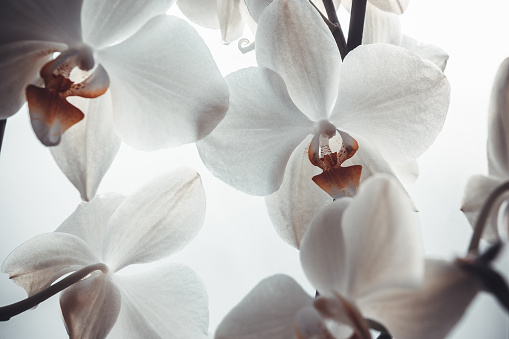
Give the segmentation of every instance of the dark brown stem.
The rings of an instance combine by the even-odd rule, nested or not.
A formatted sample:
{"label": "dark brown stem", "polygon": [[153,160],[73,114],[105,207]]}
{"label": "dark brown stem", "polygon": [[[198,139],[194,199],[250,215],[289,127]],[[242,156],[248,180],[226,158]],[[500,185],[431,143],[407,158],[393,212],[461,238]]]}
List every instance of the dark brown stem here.
{"label": "dark brown stem", "polygon": [[0,153],[1,151],[3,140],[6,124],[7,119],[4,119],[0,120]]}
{"label": "dark brown stem", "polygon": [[8,321],[10,318],[28,310],[36,306],[40,303],[48,299],[54,295],[80,281],[88,275],[96,270],[100,270],[107,274],[108,269],[106,265],[100,263],[87,266],[75,272],[56,283],[50,286],[44,290],[16,303],[2,307],[0,307],[0,321]]}
{"label": "dark brown stem", "polygon": [[509,181],[499,186],[493,191],[490,194],[486,200],[482,208],[474,228],[474,233],[472,236],[470,244],[468,249],[468,253],[473,251],[478,252],[479,243],[489,216],[494,204],[499,197],[503,194],[509,191]]}
{"label": "dark brown stem", "polygon": [[328,17],[331,22],[339,25],[339,21],[337,16],[336,9],[332,0],[322,0],[322,1]]}
{"label": "dark brown stem", "polygon": [[348,53],[357,47],[362,44],[362,40],[367,0],[352,0],[351,16],[349,30],[347,46],[347,53]]}
{"label": "dark brown stem", "polygon": [[[335,40],[342,59],[346,56],[347,52],[347,45],[344,36],[343,32],[339,23],[335,23],[325,16],[321,12],[311,0],[309,1],[313,5],[329,28]],[[337,20],[337,16],[335,16],[335,20]],[[334,13],[335,15],[335,10]]]}

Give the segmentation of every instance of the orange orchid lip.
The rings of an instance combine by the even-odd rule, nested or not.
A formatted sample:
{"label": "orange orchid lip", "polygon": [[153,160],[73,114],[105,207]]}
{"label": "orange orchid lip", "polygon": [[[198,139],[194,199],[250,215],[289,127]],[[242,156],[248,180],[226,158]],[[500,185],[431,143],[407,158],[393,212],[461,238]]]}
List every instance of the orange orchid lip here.
{"label": "orange orchid lip", "polygon": [[[353,156],[359,148],[357,141],[347,133],[342,131],[336,130],[338,135],[326,135],[323,139],[323,134],[319,131],[313,138],[308,148],[308,156],[311,163],[324,171],[320,174],[315,176],[312,179],[317,185],[334,199],[346,196],[354,196],[357,192],[360,180],[362,169],[362,165],[356,165],[345,167],[341,166],[342,163]],[[329,140],[333,137],[338,137],[339,135],[343,141],[340,150],[336,152],[332,152],[329,145]]]}
{"label": "orange orchid lip", "polygon": [[83,119],[84,115],[82,111],[68,102],[66,98],[70,96],[78,96],[86,98],[95,98],[105,93],[109,86],[109,78],[104,68],[99,64],[89,76],[82,81],[76,83],[70,79],[71,72],[75,67],[90,66],[91,53],[85,49],[86,54],[79,51],[66,51],[55,59],[45,64],[40,71],[40,75],[44,82],[44,88],[29,84],[26,89],[26,95],[32,127],[39,140],[46,146],[54,146],[59,144],[62,134],[69,128]]}

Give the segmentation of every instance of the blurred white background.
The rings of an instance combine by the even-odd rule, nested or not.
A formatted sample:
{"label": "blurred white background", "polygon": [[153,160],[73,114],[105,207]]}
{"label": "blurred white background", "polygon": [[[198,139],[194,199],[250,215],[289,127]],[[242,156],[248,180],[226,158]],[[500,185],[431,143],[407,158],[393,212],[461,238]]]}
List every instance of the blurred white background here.
{"label": "blurred white background", "polygon": [[[465,253],[472,231],[459,209],[465,184],[470,175],[487,173],[485,148],[487,133],[486,116],[493,78],[501,61],[509,55],[509,2],[501,0],[469,1],[451,0],[413,0],[402,20],[404,33],[420,40],[438,45],[448,52],[450,57],[446,73],[452,87],[452,99],[445,127],[433,146],[419,160],[420,178],[407,188],[419,210],[424,246],[427,255],[449,259]],[[210,332],[214,331],[224,315],[235,305],[262,279],[275,273],[285,273],[299,281],[310,293],[314,293],[301,270],[297,251],[282,241],[274,231],[266,213],[263,198],[248,196],[224,184],[210,174],[201,162],[194,145],[150,153],[139,152],[124,145],[99,189],[99,193],[113,191],[127,194],[157,174],[181,165],[189,165],[201,173],[207,196],[207,216],[201,233],[187,248],[166,260],[188,264],[202,277],[208,289],[210,308]],[[81,200],[77,191],[60,171],[48,150],[39,143],[32,131],[25,105],[18,114],[8,120],[0,160],[0,263],[18,245],[36,235],[54,230],[72,213]],[[56,296],[34,309],[0,324],[0,338],[67,338]],[[481,294],[474,301],[463,320],[451,334],[449,338],[509,338],[509,317],[491,296]],[[224,76],[238,68],[256,65],[254,52],[244,55],[239,52],[235,42],[228,46],[222,45],[219,31],[197,28],[209,45]],[[0,305],[6,305],[25,298],[25,292],[7,278],[7,274],[0,274]],[[509,252],[505,251],[497,266],[509,277]],[[170,13],[179,13],[175,6]],[[345,13],[340,19],[348,19]]]}

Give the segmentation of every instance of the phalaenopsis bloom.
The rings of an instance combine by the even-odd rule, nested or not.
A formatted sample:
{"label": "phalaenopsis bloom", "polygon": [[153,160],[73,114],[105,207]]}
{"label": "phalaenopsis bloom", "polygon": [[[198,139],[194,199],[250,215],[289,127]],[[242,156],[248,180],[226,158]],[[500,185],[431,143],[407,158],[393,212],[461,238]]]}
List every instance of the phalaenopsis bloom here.
{"label": "phalaenopsis bloom", "polygon": [[84,200],[92,199],[101,180],[114,158],[120,145],[119,137],[130,145],[141,150],[153,150],[196,141],[209,133],[223,117],[228,107],[228,89],[206,45],[193,28],[183,20],[164,14],[172,4],[172,0],[129,1],[111,0],[5,0],[0,3],[0,76],[2,80],[0,119],[11,117],[27,101],[34,132],[43,144],[50,146],[61,144],[53,153],[59,165],[80,192]]}

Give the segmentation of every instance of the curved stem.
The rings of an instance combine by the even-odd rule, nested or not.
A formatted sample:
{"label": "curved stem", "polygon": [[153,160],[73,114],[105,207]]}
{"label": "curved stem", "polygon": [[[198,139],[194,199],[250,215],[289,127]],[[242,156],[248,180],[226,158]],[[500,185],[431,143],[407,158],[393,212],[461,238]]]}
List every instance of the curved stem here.
{"label": "curved stem", "polygon": [[0,307],[0,321],[8,321],[10,318],[28,310],[36,306],[40,303],[48,299],[52,296],[78,282],[94,271],[100,270],[107,274],[108,269],[106,265],[100,263],[87,266],[75,272],[54,284],[44,290],[16,303],[2,307]]}
{"label": "curved stem", "polygon": [[0,150],[1,152],[2,145],[6,123],[7,119],[3,119],[1,120],[0,121]]}
{"label": "curved stem", "polygon": [[[335,40],[342,59],[346,56],[347,52],[347,46],[345,38],[339,22],[335,23],[332,18],[332,20],[327,17],[318,9],[314,3],[310,0],[311,5],[316,9],[330,30]],[[337,16],[335,16],[335,20],[337,21]],[[334,13],[335,15],[335,10]]]}
{"label": "curved stem", "polygon": [[490,193],[483,206],[480,213],[475,225],[474,230],[468,250],[468,252],[477,251],[479,246],[480,239],[484,230],[488,218],[495,202],[500,196],[509,190],[509,182],[506,182],[501,185],[497,187],[494,191]]}

